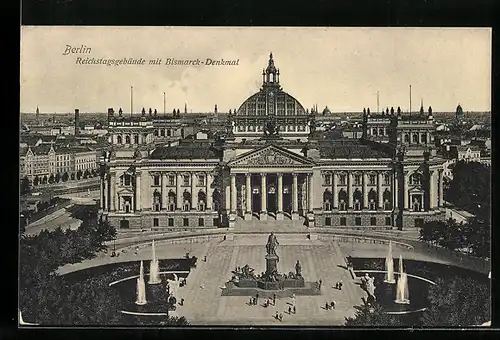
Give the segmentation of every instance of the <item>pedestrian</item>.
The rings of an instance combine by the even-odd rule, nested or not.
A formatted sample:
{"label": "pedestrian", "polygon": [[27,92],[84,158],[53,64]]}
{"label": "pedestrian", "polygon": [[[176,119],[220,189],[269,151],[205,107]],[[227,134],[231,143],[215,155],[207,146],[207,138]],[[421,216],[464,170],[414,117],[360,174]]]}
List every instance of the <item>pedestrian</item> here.
{"label": "pedestrian", "polygon": [[332,301],[330,307],[332,308],[330,309],[335,309],[335,301]]}
{"label": "pedestrian", "polygon": [[296,307],[294,304],[293,309],[293,314],[296,314]]}
{"label": "pedestrian", "polygon": [[276,293],[273,293],[273,307],[276,303]]}
{"label": "pedestrian", "polygon": [[276,311],[275,317],[278,321],[279,319],[279,313],[280,312]]}
{"label": "pedestrian", "polygon": [[256,299],[256,300],[255,304],[259,304],[258,303],[259,294],[257,292],[255,297]]}
{"label": "pedestrian", "polygon": [[204,262],[207,262],[207,256],[205,254],[204,258]]}
{"label": "pedestrian", "polygon": [[319,283],[319,289],[321,289],[322,281],[320,278]]}
{"label": "pedestrian", "polygon": [[249,306],[253,305],[253,302],[254,298],[252,297],[250,297],[249,305],[251,305]]}
{"label": "pedestrian", "polygon": [[325,304],[325,310],[329,310],[329,305],[327,301]]}
{"label": "pedestrian", "polygon": [[181,298],[180,305],[183,306],[184,304],[184,298]]}
{"label": "pedestrian", "polygon": [[342,284],[343,286],[342,279],[339,283],[339,290],[342,290]]}
{"label": "pedestrian", "polygon": [[284,321],[283,320],[283,314],[281,313],[280,312],[279,317],[280,322]]}
{"label": "pedestrian", "polygon": [[288,314],[290,315],[292,313],[292,309],[290,305],[288,308]]}

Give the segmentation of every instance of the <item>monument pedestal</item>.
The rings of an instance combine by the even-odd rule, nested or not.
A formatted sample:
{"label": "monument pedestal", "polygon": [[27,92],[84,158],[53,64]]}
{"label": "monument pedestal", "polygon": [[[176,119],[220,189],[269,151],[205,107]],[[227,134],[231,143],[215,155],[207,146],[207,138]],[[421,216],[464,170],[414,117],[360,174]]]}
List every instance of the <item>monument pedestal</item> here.
{"label": "monument pedestal", "polygon": [[266,213],[268,212],[263,211],[265,212],[261,212],[259,216],[259,219],[262,221],[267,221],[268,214]]}
{"label": "monument pedestal", "polygon": [[292,212],[291,217],[292,220],[300,220],[300,215],[296,212]]}
{"label": "monument pedestal", "polygon": [[276,215],[276,220],[280,220],[280,221],[284,220],[284,216],[283,212],[277,212]]}
{"label": "monument pedestal", "polygon": [[310,228],[314,228],[315,226],[315,217],[313,213],[308,213],[307,216],[307,226]]}
{"label": "monument pedestal", "polygon": [[276,255],[271,255],[267,254],[265,257],[266,261],[266,274],[270,274],[274,272],[276,270],[277,272],[277,264],[279,260],[279,257]]}
{"label": "monument pedestal", "polygon": [[231,214],[229,218],[229,228],[234,228],[235,226],[236,220],[236,216],[235,214]]}
{"label": "monument pedestal", "polygon": [[252,213],[250,212],[246,212],[244,216],[244,220],[247,221],[251,221],[252,219]]}

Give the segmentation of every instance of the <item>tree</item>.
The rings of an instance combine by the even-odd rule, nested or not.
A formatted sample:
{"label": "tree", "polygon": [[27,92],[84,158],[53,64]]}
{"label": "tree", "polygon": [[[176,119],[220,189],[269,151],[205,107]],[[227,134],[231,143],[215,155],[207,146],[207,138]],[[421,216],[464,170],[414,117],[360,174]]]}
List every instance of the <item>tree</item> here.
{"label": "tree", "polygon": [[22,178],[20,182],[20,191],[21,195],[25,195],[25,194],[29,193],[30,189],[30,187],[29,180],[27,176],[26,176]]}
{"label": "tree", "polygon": [[78,170],[76,176],[77,180],[80,180],[82,176],[82,171],[80,170]]}
{"label": "tree", "polygon": [[356,311],[354,317],[346,317],[345,326],[360,326],[364,327],[369,326],[410,326],[404,324],[402,320],[398,316],[385,313],[383,309],[380,305],[376,305],[372,310],[365,306],[355,306]]}
{"label": "tree", "polygon": [[55,178],[55,182],[58,183],[60,182],[61,178],[61,177],[60,173],[56,173]]}
{"label": "tree", "polygon": [[491,319],[490,312],[490,296],[488,284],[483,284],[470,277],[456,277],[438,278],[435,285],[430,286],[428,295],[429,303],[429,307],[422,316],[422,322],[424,326],[438,326],[442,327],[451,326],[459,326],[463,327],[479,325]]}
{"label": "tree", "polygon": [[53,184],[54,182],[54,175],[52,174],[50,175],[48,180],[49,184]]}
{"label": "tree", "polygon": [[67,182],[69,178],[69,174],[66,172],[64,172],[61,179],[62,179],[63,182]]}
{"label": "tree", "polygon": [[33,185],[36,186],[39,184],[39,180],[38,176],[35,176],[33,181]]}

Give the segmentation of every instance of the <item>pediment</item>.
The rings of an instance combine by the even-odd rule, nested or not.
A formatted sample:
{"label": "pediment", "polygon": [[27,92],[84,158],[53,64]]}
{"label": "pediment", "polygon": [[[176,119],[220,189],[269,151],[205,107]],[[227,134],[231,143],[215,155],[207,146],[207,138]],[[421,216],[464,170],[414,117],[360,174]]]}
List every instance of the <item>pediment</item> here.
{"label": "pediment", "polygon": [[271,145],[258,150],[254,150],[239,156],[227,164],[230,166],[278,166],[283,167],[305,166],[315,165],[312,161],[302,156],[296,154],[285,149]]}
{"label": "pediment", "polygon": [[418,186],[414,186],[410,188],[409,188],[408,192],[411,193],[421,193],[423,192],[423,188],[421,186],[417,185]]}
{"label": "pediment", "polygon": [[116,192],[119,194],[132,194],[134,193],[133,190],[132,190],[128,188],[123,188],[121,189],[120,189]]}

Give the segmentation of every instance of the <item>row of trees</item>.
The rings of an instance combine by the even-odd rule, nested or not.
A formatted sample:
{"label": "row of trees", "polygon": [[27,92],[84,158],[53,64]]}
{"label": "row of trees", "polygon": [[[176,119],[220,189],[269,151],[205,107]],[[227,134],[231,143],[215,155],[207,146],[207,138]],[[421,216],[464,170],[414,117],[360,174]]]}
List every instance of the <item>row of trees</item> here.
{"label": "row of trees", "polygon": [[[45,325],[123,325],[131,322],[137,325],[141,325],[145,322],[139,318],[133,320],[125,319],[124,315],[119,313],[121,300],[118,292],[108,287],[109,283],[119,278],[120,271],[107,273],[76,282],[69,282],[56,274],[56,270],[61,266],[76,263],[96,257],[96,253],[106,248],[105,242],[112,240],[116,237],[116,230],[103,220],[93,223],[88,217],[77,230],[69,230],[63,231],[59,228],[51,232],[45,230],[34,236],[22,236],[20,243],[20,297],[19,304],[25,320]],[[161,321],[156,320],[156,325],[188,325],[186,318],[167,318]]]}
{"label": "row of trees", "polygon": [[78,180],[90,178],[94,177],[98,175],[98,171],[96,169],[88,170],[84,170],[86,171],[79,170],[75,173],[68,174],[68,172],[52,174],[49,176],[42,176],[44,177],[35,176],[33,180],[33,185],[35,186],[39,184],[45,184],[49,183],[50,184],[62,182],[65,182],[69,180]]}
{"label": "row of trees", "polygon": [[434,221],[426,222],[420,232],[420,240],[426,242],[452,250],[465,250],[472,255],[482,258],[490,258],[490,241],[491,239],[490,224],[476,217],[468,219],[465,223],[458,223],[452,218],[445,221]]}
{"label": "row of trees", "polygon": [[398,315],[387,314],[382,306],[376,305],[371,310],[367,307],[363,306],[358,306],[354,317],[346,318],[345,325],[362,327],[371,326],[418,327],[461,327],[476,326],[490,320],[491,298],[488,284],[479,282],[471,277],[466,277],[454,276],[436,279],[436,285],[429,286],[428,301],[428,308],[417,318]]}

